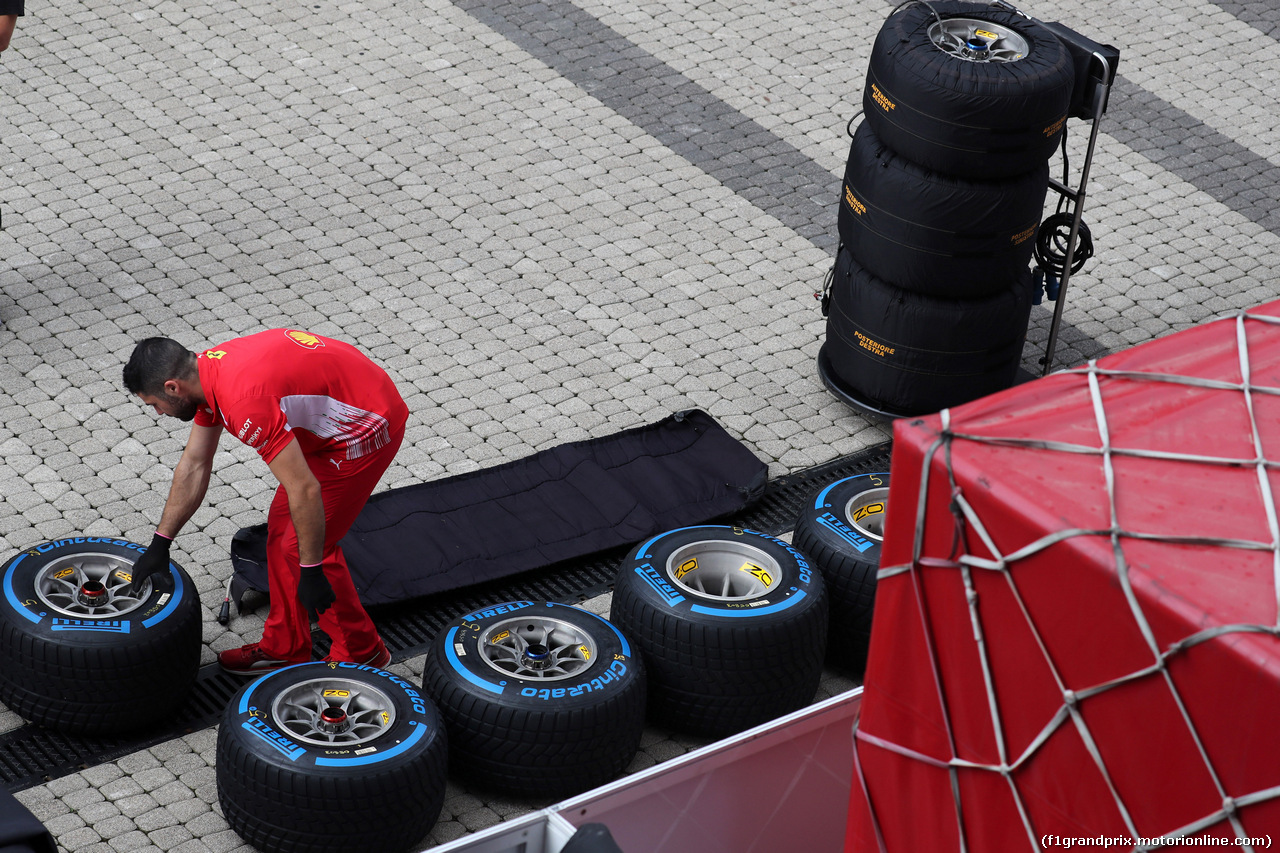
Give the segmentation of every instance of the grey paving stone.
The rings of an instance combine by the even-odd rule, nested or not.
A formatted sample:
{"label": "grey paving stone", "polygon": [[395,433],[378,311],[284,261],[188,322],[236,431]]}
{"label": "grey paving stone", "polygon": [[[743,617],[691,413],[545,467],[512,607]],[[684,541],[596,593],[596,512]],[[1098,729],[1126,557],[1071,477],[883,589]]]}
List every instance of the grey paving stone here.
{"label": "grey paving stone", "polygon": [[501,821],[501,816],[487,806],[482,808],[460,814],[457,819],[460,824],[470,832],[473,832],[488,828],[497,824]]}
{"label": "grey paving stone", "polygon": [[156,802],[162,806],[168,806],[174,803],[180,803],[189,797],[192,789],[186,784],[174,778],[173,774],[165,770],[162,775],[172,781],[152,787],[148,782],[135,777],[144,787]]}
{"label": "grey paving stone", "polygon": [[72,813],[65,813],[44,820],[45,827],[56,839],[85,828],[85,822],[79,815]]}
{"label": "grey paving stone", "polygon": [[153,845],[164,851],[169,851],[191,840],[193,836],[185,827],[170,825],[147,833],[147,837]]}
{"label": "grey paving stone", "polygon": [[58,802],[54,795],[47,786],[39,786],[13,792],[14,797],[27,808],[31,809]]}
{"label": "grey paving stone", "polygon": [[137,831],[136,825],[133,820],[117,813],[111,816],[95,819],[85,818],[90,821],[93,829],[106,841],[110,842]]}
{"label": "grey paving stone", "polygon": [[212,853],[211,849],[202,839],[196,838],[195,837],[170,849],[176,853]]}
{"label": "grey paving stone", "polygon": [[155,831],[178,825],[179,821],[177,817],[165,807],[160,806],[137,815],[134,819],[138,829],[154,837]]}
{"label": "grey paving stone", "polygon": [[157,807],[157,801],[149,794],[140,793],[120,798],[111,798],[108,792],[103,792],[120,810],[122,814],[130,818],[135,819]]}
{"label": "grey paving stone", "polygon": [[[93,807],[104,804],[104,796],[97,788],[89,787],[62,796],[62,800],[65,805],[88,822],[92,819],[84,813]],[[118,809],[106,803],[114,813],[118,813]]]}
{"label": "grey paving stone", "polygon": [[45,784],[44,788],[50,792],[54,797],[62,798],[75,791],[83,790],[89,786],[87,781],[78,773],[55,779]]}
{"label": "grey paving stone", "polygon": [[113,837],[108,840],[111,849],[120,853],[129,853],[151,847],[151,843],[145,834],[137,830],[132,830]]}
{"label": "grey paving stone", "polygon": [[124,775],[124,771],[116,765],[101,765],[96,767],[86,768],[81,775],[88,784],[100,790],[104,787],[121,779]]}
{"label": "grey paving stone", "polygon": [[69,850],[91,850],[99,844],[102,840],[101,836],[91,827],[85,826],[74,830],[55,833],[60,845]]}

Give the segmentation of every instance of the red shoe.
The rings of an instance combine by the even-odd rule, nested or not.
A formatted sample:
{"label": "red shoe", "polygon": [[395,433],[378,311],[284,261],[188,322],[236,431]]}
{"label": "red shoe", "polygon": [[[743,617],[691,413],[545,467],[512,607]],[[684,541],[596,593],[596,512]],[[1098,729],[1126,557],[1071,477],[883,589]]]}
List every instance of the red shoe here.
{"label": "red shoe", "polygon": [[[378,669],[384,669],[390,662],[391,656],[383,641],[379,638],[377,650],[365,660],[357,662],[359,665],[372,667]],[[339,662],[336,658],[331,655],[326,655],[325,661],[331,663]]]}
{"label": "red shoe", "polygon": [[263,652],[257,642],[218,653],[218,663],[223,670],[232,674],[253,676],[287,667],[298,662],[275,659]]}

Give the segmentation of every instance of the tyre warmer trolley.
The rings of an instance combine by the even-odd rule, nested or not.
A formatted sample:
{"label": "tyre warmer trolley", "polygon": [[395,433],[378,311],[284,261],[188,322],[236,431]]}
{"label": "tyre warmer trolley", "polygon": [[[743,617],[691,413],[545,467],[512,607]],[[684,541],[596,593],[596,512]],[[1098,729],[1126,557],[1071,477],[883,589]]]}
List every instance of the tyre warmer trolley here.
{"label": "tyre warmer trolley", "polygon": [[[1049,177],[1048,184],[1060,197],[1056,212],[1045,219],[1034,231],[1034,279],[1024,270],[1035,303],[1039,304],[1044,296],[1055,302],[1044,353],[1039,360],[1042,376],[1051,372],[1066,300],[1067,286],[1073,273],[1078,272],[1093,253],[1091,236],[1082,219],[1086,190],[1099,130],[1099,122],[1106,109],[1119,58],[1119,51],[1113,46],[1100,44],[1056,22],[1047,23],[1032,17],[1004,0],[993,0],[991,8],[1029,21],[1053,34],[1065,49],[1069,59],[1068,75],[1074,74],[1065,116],[1059,121],[1062,155],[1062,180]],[[909,396],[922,402],[948,396],[955,402],[972,399],[1030,377],[1024,370],[1014,370],[1025,338],[1025,332],[1014,342],[1018,351],[1012,355],[1011,370],[1006,380],[994,368],[995,361],[1008,360],[1002,351],[985,350],[978,344],[992,339],[988,329],[969,330],[968,338],[962,330],[979,317],[997,325],[1013,321],[1025,328],[1028,306],[1023,306],[1023,316],[1014,321],[1012,315],[1018,313],[1008,306],[997,307],[998,300],[989,305],[966,301],[964,287],[973,287],[959,282],[955,294],[969,314],[955,319],[951,331],[933,342],[933,348],[925,347],[896,325],[892,327],[907,337],[894,343],[901,353],[895,354],[895,349],[874,349],[885,341],[873,342],[868,348],[883,358],[886,352],[893,354],[905,376],[914,375]],[[872,226],[868,218],[869,233],[862,236],[862,244],[861,264],[870,265],[879,239],[896,261],[891,267],[880,269],[877,275],[895,277],[904,284],[909,277],[903,270],[911,270],[926,278],[938,279],[940,274],[934,268],[940,258],[951,258],[959,262],[971,251],[978,252],[980,244],[976,243],[967,249],[962,242],[952,246],[947,237],[939,236],[937,244],[927,248],[918,245],[904,233],[896,238],[905,241],[902,246],[892,246],[892,235],[877,233],[885,226],[882,216],[879,225]],[[824,385],[842,402],[879,420],[890,420],[936,409],[937,403],[907,408],[879,401],[861,389],[862,382],[884,384],[885,379],[851,382],[848,371],[855,369],[850,365],[840,366],[837,362],[837,350],[825,345],[818,356],[818,373]],[[854,202],[852,209],[845,209],[850,192],[849,180],[858,148],[857,135],[850,132],[855,139],[840,205],[841,233],[841,250],[820,294],[824,316],[829,315],[829,335],[862,339],[856,323],[849,328],[836,328],[836,312],[832,293],[835,280],[840,277],[847,229],[867,215],[868,207]],[[897,322],[936,327],[938,318],[918,307],[910,311],[864,298],[855,308],[883,327],[882,334],[890,335],[882,314],[905,311],[904,319]],[[1066,124],[1069,117],[1089,121],[1089,134],[1077,185],[1068,186],[1071,179],[1066,144]],[[957,59],[978,62],[1012,61],[1005,52],[990,50],[991,45],[979,39],[974,45],[956,44],[950,39],[944,45],[935,40],[938,49],[954,55]],[[966,395],[940,390],[955,372],[956,377],[973,375],[980,365],[988,365],[981,379],[965,380],[974,383]],[[956,364],[933,363],[928,353],[936,349],[940,353],[964,353],[966,373]],[[875,289],[865,279],[857,283],[857,292],[871,292]],[[962,151],[979,142],[966,138],[956,143]],[[1000,38],[997,34],[977,31],[989,40]],[[894,158],[877,155],[882,167]],[[864,114],[869,115],[870,103],[864,95]],[[916,261],[912,260],[911,246],[916,246]],[[945,206],[944,197],[933,200],[937,204]],[[874,90],[869,70],[868,91]],[[895,9],[894,14],[909,4],[910,0]],[[851,304],[844,308],[852,312],[855,307]],[[890,283],[887,288],[892,291],[898,289]],[[982,228],[994,227],[989,221]],[[878,285],[882,290],[887,284],[882,282]],[[1005,131],[991,131],[998,136]],[[913,283],[912,290],[921,286]]]}
{"label": "tyre warmer trolley", "polygon": [[[1059,194],[1061,201],[1058,213],[1046,219],[1037,238],[1036,258],[1043,274],[1046,293],[1055,304],[1044,354],[1041,359],[1043,377],[1051,372],[1060,324],[1066,301],[1067,286],[1073,273],[1079,270],[1092,253],[1091,240],[1082,220],[1086,189],[1099,131],[1099,122],[1106,110],[1119,59],[1119,51],[1114,46],[1100,44],[1056,22],[1039,22],[1057,35],[1071,53],[1077,72],[1069,116],[1089,122],[1089,136],[1077,185],[1068,187],[1064,137],[1064,176],[1062,181],[1050,177],[1050,188]],[[1004,0],[996,0],[995,5],[1025,15]],[[1065,235],[1060,228],[1064,223],[1066,227]],[[1069,210],[1062,209],[1069,202]]]}

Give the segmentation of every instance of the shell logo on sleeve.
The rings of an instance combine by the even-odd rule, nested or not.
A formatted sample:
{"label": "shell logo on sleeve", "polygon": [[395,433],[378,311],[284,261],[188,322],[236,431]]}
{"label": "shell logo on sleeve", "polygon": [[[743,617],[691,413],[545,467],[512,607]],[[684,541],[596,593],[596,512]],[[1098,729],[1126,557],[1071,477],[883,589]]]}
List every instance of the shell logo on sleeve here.
{"label": "shell logo on sleeve", "polygon": [[308,349],[315,349],[323,347],[324,343],[316,336],[308,332],[295,330],[285,330],[285,335],[291,340],[298,345]]}

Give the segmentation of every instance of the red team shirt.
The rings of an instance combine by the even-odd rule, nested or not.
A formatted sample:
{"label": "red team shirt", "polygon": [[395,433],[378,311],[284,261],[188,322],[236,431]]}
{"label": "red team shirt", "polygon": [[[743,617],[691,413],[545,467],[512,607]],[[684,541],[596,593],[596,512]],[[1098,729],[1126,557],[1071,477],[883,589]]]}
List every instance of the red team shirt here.
{"label": "red team shirt", "polygon": [[199,409],[193,422],[206,428],[220,424],[269,463],[295,437],[306,456],[331,455],[344,459],[357,459],[387,444],[393,432],[404,425],[409,411],[389,376],[355,347],[340,341],[296,330],[276,329],[231,340],[198,354],[199,377],[208,407]]}

